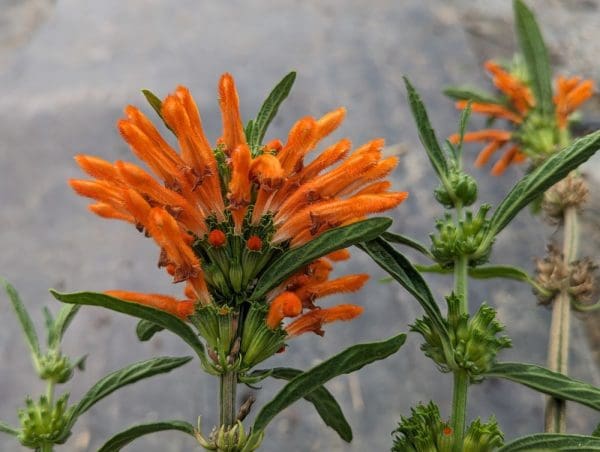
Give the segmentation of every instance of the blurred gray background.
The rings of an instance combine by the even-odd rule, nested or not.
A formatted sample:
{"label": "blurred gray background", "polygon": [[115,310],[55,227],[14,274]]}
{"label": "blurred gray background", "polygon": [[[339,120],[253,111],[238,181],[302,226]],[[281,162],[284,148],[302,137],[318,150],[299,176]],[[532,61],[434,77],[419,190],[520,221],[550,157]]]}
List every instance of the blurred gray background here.
{"label": "blurred gray background", "polygon": [[[145,87],[163,95],[185,83],[195,95],[211,140],[221,133],[215,86],[220,74],[228,70],[236,77],[244,119],[254,116],[268,90],[289,70],[298,70],[297,83],[267,136],[285,138],[294,120],[307,114],[317,116],[342,104],[348,108],[348,119],[335,137],[349,136],[356,144],[381,136],[401,154],[401,164],[393,176],[396,188],[410,191],[410,198],[394,212],[394,229],[425,241],[442,209],[432,201],[431,190],[437,184],[416,136],[400,77],[406,73],[422,93],[440,137],[455,131],[458,114],[440,92],[446,84],[467,82],[487,88],[480,64],[488,56],[510,56],[513,50],[511,1],[294,1],[102,0],[0,0],[0,273],[15,285],[41,326],[41,306],[59,307],[46,291],[50,286],[62,291],[121,289],[177,293],[179,289],[156,266],[156,247],[123,222],[101,220],[86,212],[87,201],[72,194],[65,180],[81,176],[71,157],[82,151],[112,160],[133,158],[114,127],[123,107],[131,102],[149,110],[138,90]],[[402,350],[388,360],[332,381],[328,386],[341,403],[356,435],[350,446],[324,426],[312,407],[302,401],[280,414],[269,427],[263,451],[360,450],[388,450],[397,420],[418,402],[437,401],[445,418],[450,414],[451,376],[438,374],[432,362],[420,355],[420,338],[411,334]],[[80,419],[67,446],[59,450],[94,451],[109,437],[130,424],[161,419],[184,419],[193,423],[202,414],[207,431],[215,422],[216,381],[200,372],[196,361],[183,368],[127,388],[101,402]],[[287,352],[272,359],[271,364],[306,368],[358,341],[376,340],[404,330],[422,313],[415,301],[397,285],[377,283],[383,274],[356,249],[353,260],[339,272],[363,271],[367,265],[374,275],[365,290],[344,300],[365,305],[365,314],[353,323],[331,325],[323,338],[307,335],[292,342]],[[187,346],[166,332],[147,343],[138,343],[134,334],[135,320],[100,309],[84,308],[65,337],[65,351],[73,357],[89,353],[87,369],[66,386],[74,402],[99,377],[133,361],[157,355],[188,355]],[[600,8],[600,0],[538,1],[528,1],[538,14],[556,68],[565,74],[577,73],[600,80]],[[517,283],[479,282],[472,285],[471,305],[487,300],[496,306],[515,347],[500,358],[544,364],[550,312],[538,306],[528,287]],[[505,381],[487,381],[471,389],[469,417],[496,415],[508,438],[542,430],[543,396]],[[16,411],[27,393],[37,396],[44,389],[33,374],[28,352],[5,296],[0,294],[0,419],[16,425]],[[519,263],[530,270],[554,230],[524,211],[496,242],[493,258],[496,263]],[[600,385],[597,363],[591,358],[598,348],[588,333],[598,334],[597,319],[573,320],[572,375]],[[179,433],[162,433],[142,439],[126,448],[131,451],[185,451],[194,449],[193,440]],[[481,200],[497,203],[523,170],[511,169],[503,178],[494,178],[468,164],[482,184]],[[571,432],[589,433],[600,420],[594,411],[570,404]],[[587,210],[584,252],[598,251],[598,201]],[[258,394],[258,406],[266,402],[281,383],[269,380]],[[451,287],[448,277],[429,278],[438,298]],[[596,157],[586,166],[592,183],[597,184],[600,162]],[[20,450],[9,437],[0,435],[0,451]],[[591,121],[599,119],[597,98],[587,107]],[[322,303],[343,302],[342,297]],[[483,125],[478,118],[471,127]]]}

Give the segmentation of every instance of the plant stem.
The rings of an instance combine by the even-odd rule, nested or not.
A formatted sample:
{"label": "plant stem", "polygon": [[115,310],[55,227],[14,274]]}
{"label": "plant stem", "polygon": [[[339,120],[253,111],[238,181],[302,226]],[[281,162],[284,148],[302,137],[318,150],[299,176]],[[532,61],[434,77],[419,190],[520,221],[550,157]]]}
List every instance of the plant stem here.
{"label": "plant stem", "polygon": [[[552,370],[567,375],[568,371],[570,328],[571,302],[567,284],[557,295],[553,303],[548,352],[548,367]],[[563,213],[564,227],[563,247],[564,263],[567,267],[576,258],[579,238],[578,215],[575,207],[567,207]],[[545,423],[545,431],[552,433],[561,433],[566,431],[566,401],[549,397],[546,404]]]}
{"label": "plant stem", "polygon": [[53,404],[54,394],[54,389],[55,385],[54,381],[50,380],[48,380],[47,384],[46,395],[48,402],[50,406]]}
{"label": "plant stem", "polygon": [[[469,379],[468,374],[461,369],[454,371],[453,403],[452,410],[452,424],[454,435],[454,452],[461,452],[463,448],[464,433],[465,429],[467,405],[467,395],[469,383]],[[464,314],[468,313],[468,289],[467,284],[468,259],[464,255],[456,259],[454,269],[454,293],[460,300],[460,314]]]}
{"label": "plant stem", "polygon": [[53,444],[49,443],[45,443],[44,445],[43,443],[39,449],[40,452],[53,452]]}
{"label": "plant stem", "polygon": [[228,372],[220,376],[220,424],[225,426],[225,428],[231,427],[235,423],[237,414],[236,409],[237,372]]}

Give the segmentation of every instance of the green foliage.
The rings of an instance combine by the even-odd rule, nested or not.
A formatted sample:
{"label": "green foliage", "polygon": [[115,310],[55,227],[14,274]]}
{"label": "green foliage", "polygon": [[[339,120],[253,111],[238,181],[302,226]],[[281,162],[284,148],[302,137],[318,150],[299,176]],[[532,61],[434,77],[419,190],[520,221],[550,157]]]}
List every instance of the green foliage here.
{"label": "green foliage", "polygon": [[384,359],[396,352],[404,343],[406,338],[406,334],[400,334],[387,340],[379,342],[359,344],[352,346],[309,370],[295,377],[277,393],[275,397],[262,408],[257,415],[254,422],[254,431],[263,431],[274,417],[280,412],[298,400],[305,397],[336,376],[353,372],[373,362]]}
{"label": "green foliage", "polygon": [[329,253],[358,243],[376,238],[388,229],[392,222],[389,218],[380,217],[365,220],[346,226],[336,228],[329,230],[302,246],[287,251],[269,266],[269,271],[263,274],[258,281],[249,300],[260,300],[272,289],[278,285],[298,270],[316,259]]}
{"label": "green foliage", "polygon": [[486,372],[486,377],[494,377],[506,379],[522,384],[538,391],[559,399],[577,402],[590,407],[600,412],[600,388],[584,382],[550,370],[540,366],[532,364],[506,362],[504,363],[497,363]]}
{"label": "green foliage", "polygon": [[184,421],[172,420],[168,420],[162,421],[135,425],[117,434],[107,441],[97,452],[118,452],[124,447],[140,437],[149,434],[162,431],[173,430],[180,431],[188,434],[194,436],[195,432],[194,427],[190,424]]}
{"label": "green foliage", "polygon": [[163,121],[164,125],[172,132],[175,133],[167,123],[164,119],[162,113],[162,102],[159,97],[154,94],[154,93],[147,89],[140,90],[150,105],[157,114]]}
{"label": "green foliage", "polygon": [[466,87],[448,87],[443,91],[446,96],[456,100],[462,100],[483,103],[489,103],[503,106],[507,106],[506,100],[489,94],[489,93],[481,91],[476,88]]}
{"label": "green foliage", "polygon": [[466,256],[471,266],[481,265],[487,261],[491,252],[491,243],[487,248],[482,248],[482,244],[487,234],[489,228],[490,222],[486,217],[491,206],[484,204],[480,208],[477,214],[474,217],[471,211],[466,211],[464,219],[460,220],[457,225],[451,214],[446,213],[443,220],[436,220],[437,235],[431,234],[430,236],[432,243],[431,252],[437,262],[443,267],[451,267],[459,256]]}
{"label": "green foliage", "polygon": [[37,362],[41,354],[38,337],[35,328],[31,319],[15,288],[1,277],[0,281],[3,285],[14,309],[27,342],[32,354],[34,361]]}
{"label": "green foliage", "polygon": [[[323,386],[321,386],[305,396],[304,399],[313,405],[324,422],[327,425],[337,432],[342,439],[347,442],[351,442],[353,438],[352,429],[345,417],[340,406],[332,394]],[[301,370],[289,368],[280,368],[270,369],[270,376],[277,379],[281,379],[289,381],[303,373]]]}
{"label": "green foliage", "polygon": [[536,108],[548,116],[552,115],[554,110],[552,84],[551,83],[552,76],[548,54],[541,32],[534,15],[521,0],[514,0],[513,5],[515,20],[515,24],[519,45],[526,65],[528,74],[533,92],[536,99]]}
{"label": "green foliage", "polygon": [[276,115],[281,104],[288,96],[294,83],[296,76],[296,72],[290,72],[276,85],[262,105],[257,115],[256,119],[250,122],[246,132],[247,141],[253,150],[258,148],[262,144],[266,130]]}
{"label": "green foliage", "polygon": [[600,147],[600,130],[579,139],[550,157],[519,181],[497,207],[490,221],[490,225],[485,237],[477,252],[482,252],[491,246],[494,239],[524,207],[544,193],[550,187],[563,178],[571,171],[577,168],[591,157]]}
{"label": "green foliage", "polygon": [[148,341],[157,333],[164,330],[164,328],[150,321],[142,319],[138,323],[136,327],[136,335],[140,341]]}
{"label": "green foliage", "polygon": [[472,383],[480,382],[493,366],[497,353],[502,349],[510,347],[511,343],[507,336],[497,336],[504,328],[496,319],[496,313],[494,309],[486,305],[482,304],[473,316],[460,312],[460,298],[454,295],[447,297],[448,309],[447,328],[449,332],[449,341],[444,343],[434,327],[432,322],[426,315],[423,319],[418,319],[412,327],[412,331],[420,333],[426,341],[421,348],[426,356],[434,361],[442,372],[462,370],[466,371]]}
{"label": "green foliage", "polygon": [[419,252],[425,256],[433,260],[434,259],[432,255],[427,246],[407,236],[387,231],[380,235],[382,239],[386,241],[391,243],[395,243],[407,246]]}
{"label": "green foliage", "polygon": [[517,439],[502,447],[496,452],[548,451],[559,452],[568,452],[585,451],[589,452],[596,451],[600,451],[600,438],[596,438],[591,436],[556,434],[536,434]]}
{"label": "green foliage", "polygon": [[409,292],[420,303],[426,314],[431,320],[434,328],[442,339],[447,337],[447,330],[446,323],[442,316],[439,307],[435,301],[429,288],[421,275],[413,266],[408,259],[394,249],[391,245],[381,238],[360,244],[359,247],[369,255],[377,264],[387,272]]}

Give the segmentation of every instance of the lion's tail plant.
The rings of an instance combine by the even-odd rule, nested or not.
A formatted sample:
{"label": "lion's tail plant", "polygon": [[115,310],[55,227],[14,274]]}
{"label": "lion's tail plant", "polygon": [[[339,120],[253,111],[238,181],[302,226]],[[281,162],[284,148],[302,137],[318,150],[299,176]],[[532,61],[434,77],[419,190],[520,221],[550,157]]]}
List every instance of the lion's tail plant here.
{"label": "lion's tail plant", "polygon": [[[405,79],[410,104],[419,132],[419,136],[440,183],[434,193],[435,197],[448,211],[435,223],[436,233],[431,235],[432,244],[430,248],[414,239],[390,232],[361,246],[374,260],[415,297],[425,311],[425,316],[414,323],[411,330],[422,335],[425,341],[422,347],[423,353],[434,361],[439,370],[453,375],[454,385],[450,419],[443,420],[434,402],[416,407],[410,417],[402,418],[396,433],[393,451],[492,451],[499,447],[501,451],[525,450],[523,445],[532,448],[560,448],[576,445],[600,447],[600,438],[571,435],[542,434],[520,438],[502,447],[503,435],[494,417],[485,423],[474,419],[467,428],[468,388],[490,377],[506,378],[557,398],[576,401],[600,411],[600,389],[539,366],[521,363],[496,362],[497,353],[510,345],[510,339],[500,334],[503,327],[496,318],[496,309],[484,303],[469,308],[468,278],[508,278],[522,280],[544,290],[521,269],[505,265],[487,265],[495,238],[520,211],[588,159],[600,148],[600,131],[577,140],[551,156],[519,181],[496,208],[483,204],[474,212],[471,207],[477,201],[477,185],[474,179],[464,172],[462,161],[462,143],[471,109],[469,104],[462,115],[457,141],[440,146],[429,120],[424,105],[410,82]],[[454,290],[446,296],[447,312],[445,317],[422,276],[422,272],[446,273],[454,276]],[[413,266],[392,244],[399,244],[413,248],[431,261],[430,265]]]}
{"label": "lion's tail plant", "polygon": [[[540,166],[559,151],[573,143],[572,124],[578,120],[576,109],[593,95],[594,85],[593,80],[584,80],[580,77],[557,77],[554,91],[552,85],[552,74],[546,46],[534,15],[521,0],[516,0],[514,4],[515,22],[520,51],[511,63],[502,65],[490,60],[485,65],[499,93],[483,93],[467,88],[448,88],[446,94],[457,100],[457,108],[464,108],[469,101],[474,111],[486,115],[491,120],[506,120],[511,130],[489,129],[465,133],[464,141],[482,141],[487,143],[475,162],[479,166],[485,164],[497,150],[505,148],[504,154],[493,167],[492,174],[500,174],[512,163],[529,162],[532,168]],[[549,243],[547,256],[537,264],[538,275],[534,288],[540,304],[553,306],[548,351],[548,368],[566,375],[568,371],[571,311],[587,312],[600,307],[600,303],[591,304],[594,265],[589,258],[578,260],[579,226],[578,213],[586,201],[589,192],[579,171],[575,168],[561,180],[539,195],[534,203],[534,211],[543,211],[549,223],[563,225],[562,244]],[[563,399],[550,397],[546,405],[545,432],[566,432],[566,405]],[[453,135],[450,140],[456,140],[459,136]]]}
{"label": "lion's tail plant", "polygon": [[15,312],[30,351],[35,371],[39,378],[46,383],[46,392],[38,398],[32,398],[28,395],[25,400],[25,407],[17,412],[20,423],[19,429],[0,421],[0,431],[13,436],[25,447],[41,452],[51,452],[55,446],[66,443],[78,418],[98,402],[120,388],[152,376],[168,372],[189,362],[192,357],[159,357],[134,363],[103,377],[86,392],[78,403],[69,405],[69,392],[56,397],[55,391],[56,386],[66,383],[73,377],[75,369],[84,371],[86,355],[73,362],[61,352],[61,345],[64,334],[78,312],[80,307],[76,305],[64,305],[55,317],[48,308],[44,307],[43,312],[45,320],[47,346],[45,352],[41,347],[33,321],[14,287],[0,278]]}

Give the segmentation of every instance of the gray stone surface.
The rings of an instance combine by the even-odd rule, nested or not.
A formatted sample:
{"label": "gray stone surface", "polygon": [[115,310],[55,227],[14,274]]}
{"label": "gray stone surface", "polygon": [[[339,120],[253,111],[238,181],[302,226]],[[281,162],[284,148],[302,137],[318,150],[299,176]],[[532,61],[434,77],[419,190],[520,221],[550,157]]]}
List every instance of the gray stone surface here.
{"label": "gray stone surface", "polygon": [[[86,201],[76,197],[66,185],[66,178],[80,176],[71,156],[82,151],[112,159],[131,157],[113,126],[126,103],[145,105],[138,89],[149,88],[164,95],[178,84],[187,84],[196,97],[211,139],[217,138],[220,123],[215,89],[219,74],[228,70],[236,77],[244,118],[252,117],[272,83],[292,68],[300,73],[294,90],[269,135],[285,137],[291,124],[301,115],[318,115],[343,104],[350,114],[337,137],[348,136],[357,144],[379,135],[407,150],[394,177],[396,187],[411,191],[410,199],[394,212],[395,229],[426,241],[433,216],[442,214],[429,195],[436,182],[418,142],[401,84],[401,74],[408,74],[422,93],[441,136],[453,132],[458,119],[453,107],[439,92],[442,85],[460,82],[485,83],[478,64],[488,50],[510,52],[510,2],[379,1],[278,2],[270,0],[217,2],[140,0],[89,2],[75,1],[0,1],[0,35],[5,43],[0,48],[0,273],[17,287],[40,323],[42,305],[59,306],[47,293],[48,286],[67,291],[116,288],[177,293],[167,278],[155,268],[156,248],[126,224],[101,220],[86,212]],[[411,334],[404,349],[390,359],[362,370],[353,377],[341,377],[330,384],[354,428],[355,440],[348,446],[322,424],[312,408],[303,402],[286,410],[270,426],[263,450],[387,450],[398,417],[419,401],[436,400],[445,416],[449,416],[451,377],[438,374],[432,364],[419,353],[419,338]],[[176,371],[125,389],[101,402],[80,420],[65,451],[94,451],[107,438],[129,424],[158,419],[193,419],[202,414],[205,427],[215,423],[216,381],[200,373],[196,362]],[[305,336],[293,341],[287,352],[272,359],[271,364],[305,368],[358,341],[376,340],[406,328],[422,312],[409,295],[396,286],[377,284],[380,272],[357,250],[343,273],[371,267],[374,277],[365,290],[346,299],[366,306],[365,314],[355,322],[330,326],[324,338]],[[100,376],[132,361],[157,355],[189,353],[183,344],[165,332],[146,344],[136,342],[133,319],[92,308],[83,310],[66,336],[65,350],[74,356],[89,353],[88,368],[68,385],[74,401]],[[560,68],[598,77],[598,2],[534,2]],[[528,288],[516,283],[479,282],[472,285],[472,305],[487,299],[497,307],[515,346],[502,359],[544,363],[549,313],[537,307]],[[469,415],[486,417],[494,412],[509,438],[542,429],[543,397],[506,382],[490,381],[473,388]],[[33,375],[15,318],[2,295],[0,339],[0,418],[14,424],[25,393],[37,394],[44,390]],[[542,254],[545,240],[553,231],[526,212],[497,239],[494,261],[529,265],[533,256]],[[600,385],[582,329],[575,321],[572,374]],[[177,451],[192,450],[194,442],[180,434],[166,433],[140,440],[126,450]],[[496,203],[521,173],[513,169],[503,178],[491,179],[484,170],[473,170],[482,183],[482,200]],[[573,405],[569,430],[588,434],[600,419],[590,410]],[[449,289],[450,280],[434,276],[430,279],[438,298]],[[269,381],[258,395],[258,406],[266,401],[281,384]],[[20,450],[7,436],[0,436],[0,450]],[[598,168],[597,158],[589,168]]]}

